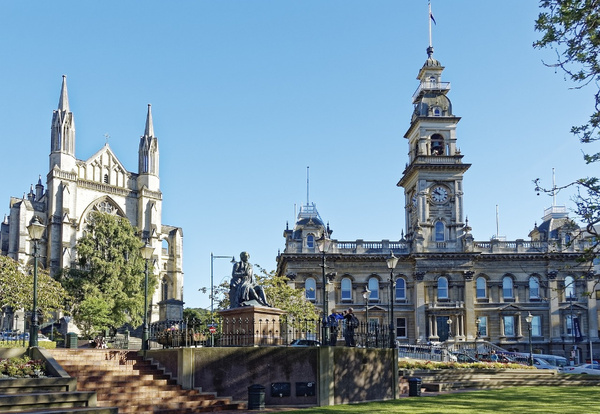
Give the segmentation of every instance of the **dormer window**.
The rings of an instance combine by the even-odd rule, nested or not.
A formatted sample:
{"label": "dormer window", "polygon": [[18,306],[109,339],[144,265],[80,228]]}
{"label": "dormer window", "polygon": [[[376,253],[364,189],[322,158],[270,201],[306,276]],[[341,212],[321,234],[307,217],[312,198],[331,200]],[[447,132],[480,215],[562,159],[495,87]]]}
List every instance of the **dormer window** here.
{"label": "dormer window", "polygon": [[433,116],[434,116],[438,117],[442,115],[442,111],[441,108],[437,107],[434,107],[432,113],[433,111]]}
{"label": "dormer window", "polygon": [[314,235],[310,234],[309,234],[306,239],[307,248],[311,249],[314,248]]}

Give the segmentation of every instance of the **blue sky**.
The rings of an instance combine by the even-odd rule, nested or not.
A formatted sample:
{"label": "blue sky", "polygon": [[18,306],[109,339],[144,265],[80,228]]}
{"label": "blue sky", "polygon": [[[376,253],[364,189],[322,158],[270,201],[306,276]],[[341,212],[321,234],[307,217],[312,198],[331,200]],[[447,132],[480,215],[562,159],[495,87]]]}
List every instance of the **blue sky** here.
{"label": "blue sky", "polygon": [[[283,230],[294,223],[295,207],[307,202],[306,167],[310,165],[310,197],[338,240],[398,240],[405,226],[403,189],[395,187],[408,160],[405,134],[412,111],[411,97],[418,85],[416,75],[427,57],[428,23],[427,0],[326,0],[112,1],[6,2],[0,3],[0,77],[4,80],[0,102],[0,132],[4,177],[0,182],[0,196],[7,214],[10,196],[20,196],[48,170],[51,111],[57,107],[62,74],[67,74],[71,110],[76,118],[76,158],[87,159],[105,144],[105,134],[110,135],[109,144],[127,169],[136,172],[139,137],[143,134],[147,103],[152,103],[155,132],[159,140],[163,223],[184,227],[185,306],[210,307],[208,296],[197,291],[210,285],[210,255],[237,255],[246,249],[252,261],[269,270],[275,268],[277,251],[284,248]],[[534,20],[539,12],[537,1],[504,1],[434,0],[432,7],[437,24],[433,28],[434,56],[446,67],[442,80],[451,82],[450,97],[455,115],[462,117],[457,130],[458,145],[471,168],[464,177],[465,209],[476,240],[487,240],[496,233],[496,208],[498,204],[500,234],[511,240],[526,237],[552,201],[548,196],[536,196],[532,180],[539,177],[550,187],[555,167],[557,184],[598,173],[582,162],[580,144],[569,134],[570,126],[585,122],[593,106],[593,89],[572,90],[562,74],[544,66],[542,60],[553,62],[553,52],[534,50]],[[215,283],[230,276],[229,260],[215,260]],[[572,207],[569,193],[560,193],[556,203]]]}

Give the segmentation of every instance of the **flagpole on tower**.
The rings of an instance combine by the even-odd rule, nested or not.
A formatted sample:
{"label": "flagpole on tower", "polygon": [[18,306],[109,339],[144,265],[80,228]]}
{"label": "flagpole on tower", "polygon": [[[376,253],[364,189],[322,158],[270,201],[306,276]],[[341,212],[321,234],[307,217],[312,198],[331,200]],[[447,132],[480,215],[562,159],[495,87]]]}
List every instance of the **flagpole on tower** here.
{"label": "flagpole on tower", "polygon": [[428,12],[429,31],[429,47],[432,48],[432,26],[431,24],[433,19],[433,15],[431,9],[431,1],[429,1],[428,4],[428,8],[429,14]]}

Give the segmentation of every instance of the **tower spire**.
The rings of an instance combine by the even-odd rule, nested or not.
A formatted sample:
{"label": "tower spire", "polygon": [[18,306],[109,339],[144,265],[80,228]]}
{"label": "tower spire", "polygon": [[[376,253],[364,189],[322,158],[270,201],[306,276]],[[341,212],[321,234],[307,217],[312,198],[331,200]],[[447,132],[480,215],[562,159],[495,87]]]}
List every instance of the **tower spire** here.
{"label": "tower spire", "polygon": [[68,112],[70,111],[69,107],[68,92],[67,90],[66,75],[63,75],[61,91],[57,110]]}
{"label": "tower spire", "polygon": [[146,121],[145,130],[145,134],[143,134],[147,137],[154,137],[154,133],[152,117],[151,108],[151,104],[148,104],[147,118]]}

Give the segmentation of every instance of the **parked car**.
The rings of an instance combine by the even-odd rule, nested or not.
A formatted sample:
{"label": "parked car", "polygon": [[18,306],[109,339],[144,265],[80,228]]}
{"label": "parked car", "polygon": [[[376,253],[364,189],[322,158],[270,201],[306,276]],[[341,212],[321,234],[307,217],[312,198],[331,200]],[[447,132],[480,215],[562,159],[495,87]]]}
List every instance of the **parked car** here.
{"label": "parked car", "polygon": [[583,364],[576,366],[567,366],[563,367],[562,372],[568,374],[581,374],[600,375],[600,366],[596,364],[592,365],[593,364]]}
{"label": "parked car", "polygon": [[541,358],[533,357],[533,366],[537,368],[538,369],[549,369],[558,370],[558,367],[552,364],[546,360]]}
{"label": "parked car", "polygon": [[300,339],[296,339],[290,343],[290,346],[296,347],[300,347],[321,346],[321,344],[318,340]]}
{"label": "parked car", "polygon": [[42,334],[38,334],[38,342],[43,341],[45,342],[46,341],[50,342],[51,340],[49,338]]}

